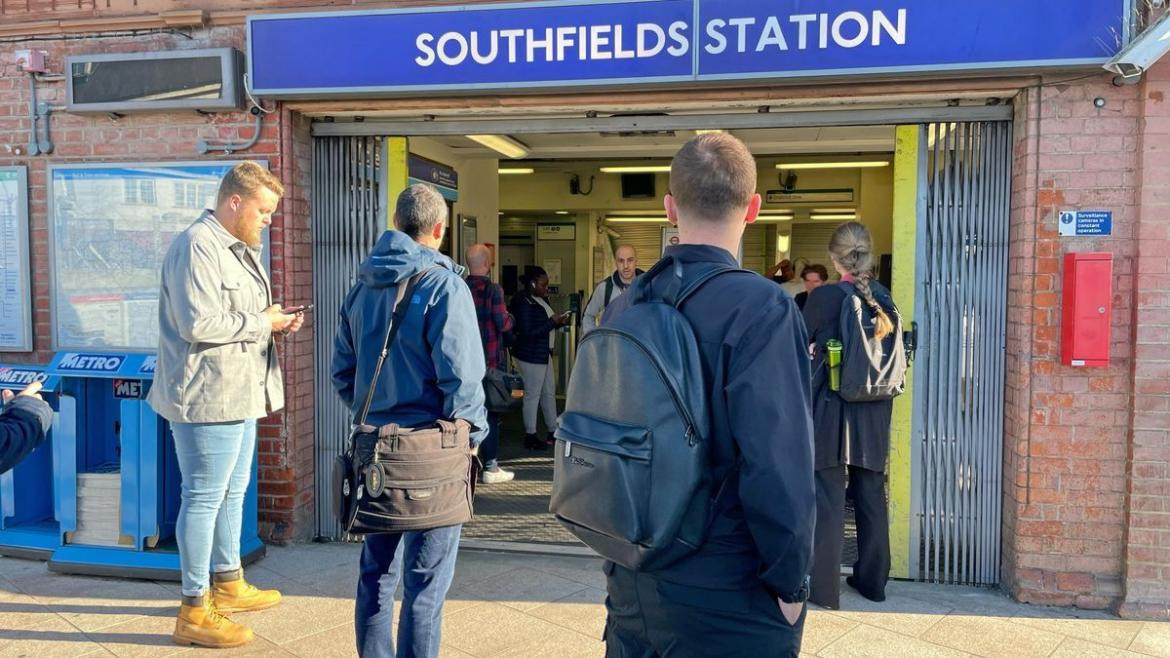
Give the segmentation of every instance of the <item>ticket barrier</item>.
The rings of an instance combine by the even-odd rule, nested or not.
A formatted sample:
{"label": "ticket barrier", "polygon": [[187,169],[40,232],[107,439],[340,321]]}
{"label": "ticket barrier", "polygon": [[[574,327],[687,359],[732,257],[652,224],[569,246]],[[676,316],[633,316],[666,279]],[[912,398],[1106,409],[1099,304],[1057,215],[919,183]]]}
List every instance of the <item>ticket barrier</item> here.
{"label": "ticket barrier", "polygon": [[[30,559],[48,559],[60,543],[60,527],[54,514],[52,485],[55,461],[60,453],[58,428],[63,419],[59,413],[54,413],[53,427],[45,441],[7,473],[0,474],[0,555]],[[19,364],[0,364],[0,389],[19,391],[35,381],[42,382],[41,397],[58,412],[59,402],[57,394],[59,378],[47,376],[43,366]]]}
{"label": "ticket barrier", "polygon": [[[56,444],[60,453],[54,462],[53,481],[56,518],[60,526],[59,543],[48,564],[51,571],[108,576],[179,580],[180,566],[174,532],[180,504],[181,479],[168,422],[155,413],[145,399],[153,378],[156,356],[141,354],[59,352],[50,363],[46,372],[59,378],[61,416],[72,415],[71,420],[61,422]],[[257,464],[254,460],[252,481],[245,497],[241,553],[245,564],[264,556],[265,548],[259,538],[256,480]]]}

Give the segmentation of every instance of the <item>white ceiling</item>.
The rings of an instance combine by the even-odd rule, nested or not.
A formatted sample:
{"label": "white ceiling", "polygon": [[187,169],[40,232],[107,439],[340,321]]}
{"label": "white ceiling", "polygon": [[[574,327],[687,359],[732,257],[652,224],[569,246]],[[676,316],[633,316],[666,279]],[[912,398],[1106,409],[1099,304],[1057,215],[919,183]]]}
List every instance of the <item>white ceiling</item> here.
{"label": "white ceiling", "polygon": [[[695,135],[689,131],[680,131],[673,134],[556,133],[550,134],[527,134],[515,137],[531,149],[526,159],[570,159],[577,160],[603,158],[612,160],[671,157],[685,141]],[[791,154],[826,154],[892,152],[895,146],[895,130],[893,126],[845,126],[841,127],[757,129],[731,131],[745,142],[756,156]],[[462,136],[434,136],[429,138],[450,147],[459,157],[476,158],[499,157],[497,153]],[[512,162],[504,158],[500,163]]]}

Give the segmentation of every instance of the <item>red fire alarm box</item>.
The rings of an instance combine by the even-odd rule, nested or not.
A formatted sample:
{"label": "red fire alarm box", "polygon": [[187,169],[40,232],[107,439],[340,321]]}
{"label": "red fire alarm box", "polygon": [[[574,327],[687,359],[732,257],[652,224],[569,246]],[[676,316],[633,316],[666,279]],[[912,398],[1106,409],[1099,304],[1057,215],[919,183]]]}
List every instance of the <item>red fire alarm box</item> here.
{"label": "red fire alarm box", "polygon": [[1063,304],[1062,323],[1062,362],[1066,365],[1076,367],[1108,367],[1110,354],[1112,286],[1113,282],[1112,267],[1113,255],[1109,253],[1066,253],[1064,261]]}

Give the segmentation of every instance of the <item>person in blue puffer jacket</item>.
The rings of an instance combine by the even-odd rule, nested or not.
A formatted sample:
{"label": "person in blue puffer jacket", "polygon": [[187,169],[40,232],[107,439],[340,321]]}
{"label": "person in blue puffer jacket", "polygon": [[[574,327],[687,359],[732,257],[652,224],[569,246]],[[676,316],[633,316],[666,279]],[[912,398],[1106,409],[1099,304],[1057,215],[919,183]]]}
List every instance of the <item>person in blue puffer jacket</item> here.
{"label": "person in blue puffer jacket", "polygon": [[[530,450],[546,450],[556,443],[553,435],[557,427],[557,413],[555,395],[555,383],[551,361],[555,341],[554,330],[569,323],[570,313],[556,314],[547,302],[549,279],[547,272],[541,266],[528,267],[521,279],[524,289],[516,294],[511,301],[510,310],[515,319],[514,334],[517,340],[512,350],[524,384],[523,416],[526,434],[523,447]],[[546,440],[537,437],[537,422],[538,410],[542,411],[548,432]]]}

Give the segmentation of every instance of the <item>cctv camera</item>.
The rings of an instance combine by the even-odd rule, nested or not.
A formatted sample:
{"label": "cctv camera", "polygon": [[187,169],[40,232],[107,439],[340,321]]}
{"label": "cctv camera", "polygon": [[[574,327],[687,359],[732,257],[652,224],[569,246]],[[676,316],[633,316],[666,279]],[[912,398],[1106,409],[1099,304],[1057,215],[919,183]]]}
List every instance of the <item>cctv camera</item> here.
{"label": "cctv camera", "polygon": [[1170,13],[1166,13],[1142,33],[1117,55],[1102,67],[1125,78],[1140,76],[1170,50]]}

